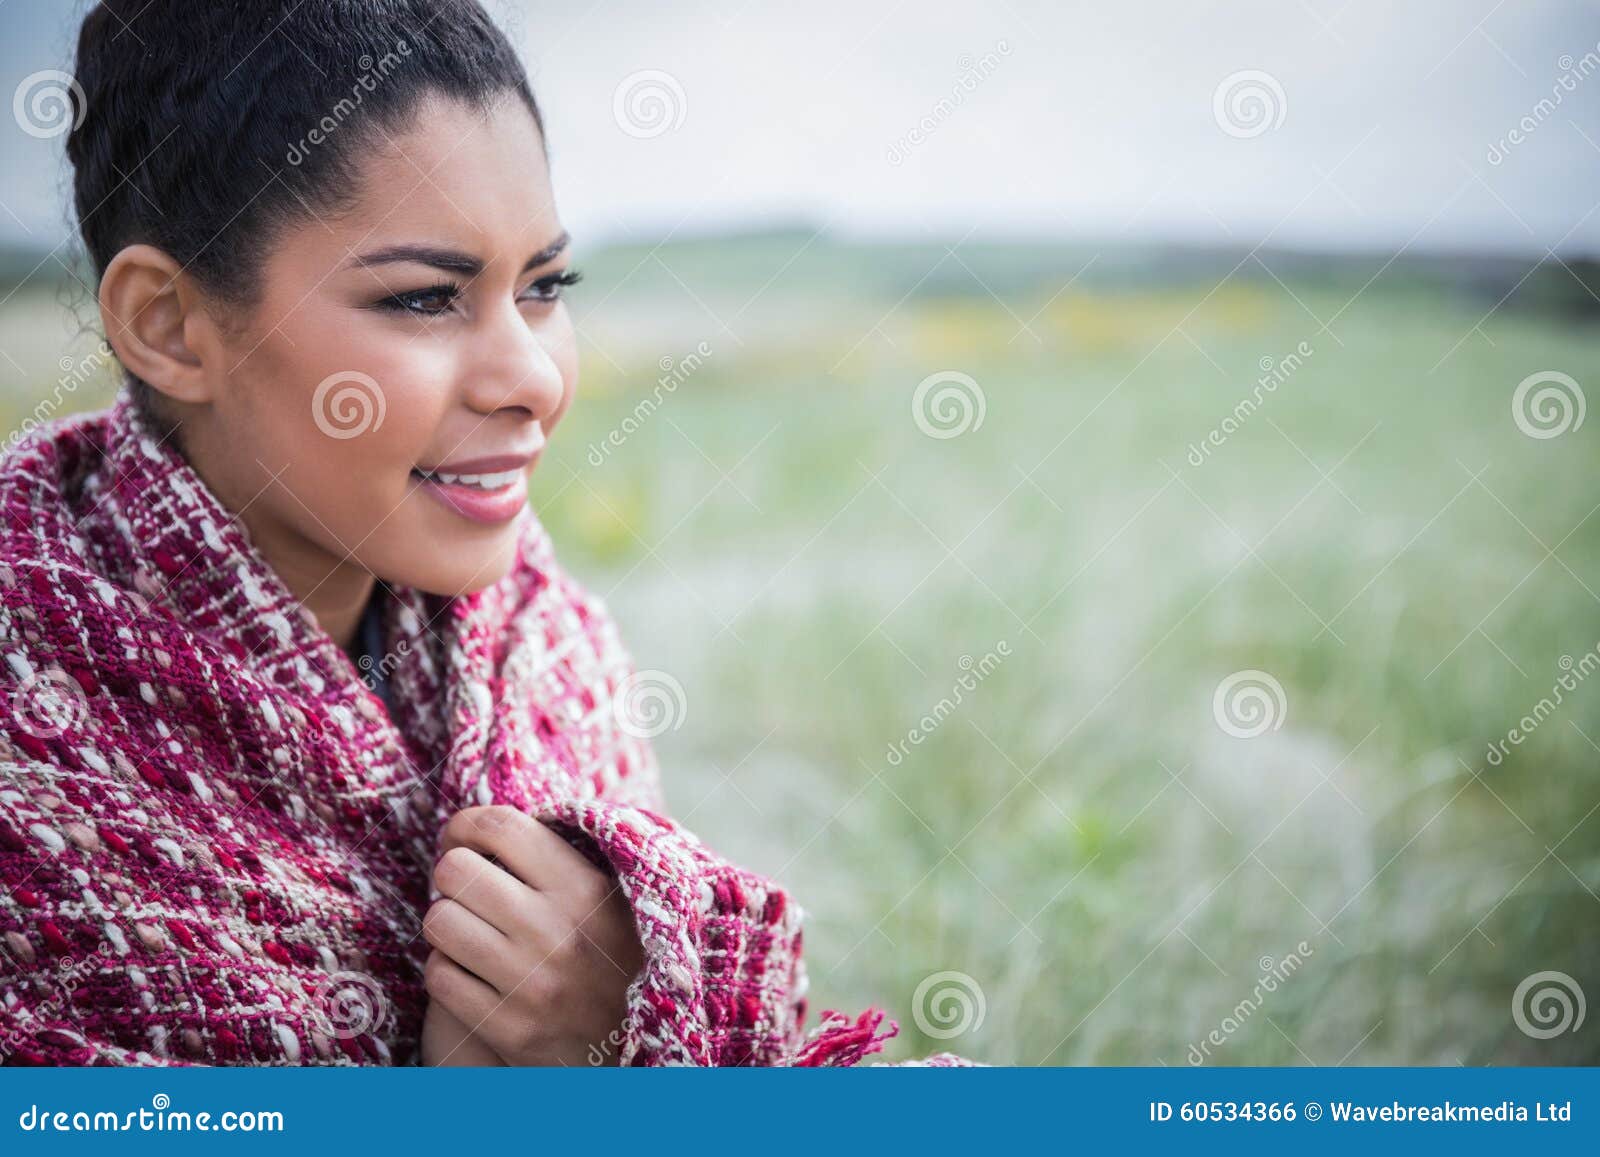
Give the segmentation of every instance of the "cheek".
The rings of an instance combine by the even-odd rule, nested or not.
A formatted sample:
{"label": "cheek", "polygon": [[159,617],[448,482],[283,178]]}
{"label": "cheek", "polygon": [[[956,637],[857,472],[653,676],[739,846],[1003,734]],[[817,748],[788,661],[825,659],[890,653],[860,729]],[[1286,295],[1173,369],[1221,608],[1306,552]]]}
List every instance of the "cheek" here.
{"label": "cheek", "polygon": [[448,366],[416,346],[413,356],[396,356],[396,349],[405,350],[405,342],[389,342],[378,356],[363,357],[347,348],[343,361],[362,368],[334,370],[312,384],[303,401],[319,443],[334,456],[355,459],[372,468],[385,468],[403,475],[426,454],[440,424],[449,398]]}
{"label": "cheek", "polygon": [[443,396],[449,368],[426,341],[408,339],[377,314],[319,300],[295,305],[284,317],[274,334],[262,343],[264,381],[260,388],[281,396],[278,403],[292,406],[311,444],[339,458],[350,456],[381,458],[387,451],[404,460],[416,444],[424,443],[433,418],[429,399]]}
{"label": "cheek", "polygon": [[260,457],[274,471],[287,466],[282,478],[305,508],[332,528],[347,532],[367,518],[369,506],[386,514],[405,492],[410,468],[426,454],[443,415],[449,368],[421,342],[411,343],[390,333],[373,333],[373,324],[359,319],[333,325],[296,313],[249,355],[242,393],[248,410],[236,422],[262,450]]}

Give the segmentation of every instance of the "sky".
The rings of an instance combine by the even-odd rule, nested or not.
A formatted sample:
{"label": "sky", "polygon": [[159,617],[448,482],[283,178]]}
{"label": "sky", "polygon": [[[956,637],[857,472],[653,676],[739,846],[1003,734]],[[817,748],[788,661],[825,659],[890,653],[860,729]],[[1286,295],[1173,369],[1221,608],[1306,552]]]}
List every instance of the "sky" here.
{"label": "sky", "polygon": [[[800,7],[743,0],[548,2],[487,1],[526,59],[546,121],[562,218],[589,241],[648,240],[795,223],[853,236],[1025,236],[1343,250],[1600,254],[1600,4],[1590,0],[1252,0],[1234,3],[1049,3],[1038,0],[814,0]],[[9,131],[0,170],[0,240],[54,243],[66,226],[61,141]],[[0,9],[0,82],[8,93],[40,69],[65,67],[83,0],[9,0]]]}

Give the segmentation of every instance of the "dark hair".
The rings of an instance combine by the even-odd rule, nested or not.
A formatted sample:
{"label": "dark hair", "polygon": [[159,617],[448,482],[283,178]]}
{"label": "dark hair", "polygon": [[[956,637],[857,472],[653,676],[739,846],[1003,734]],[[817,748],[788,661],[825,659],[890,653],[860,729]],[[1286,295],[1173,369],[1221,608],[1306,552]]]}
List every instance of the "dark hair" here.
{"label": "dark hair", "polygon": [[[404,129],[424,96],[438,92],[486,111],[507,92],[522,98],[543,135],[543,121],[519,57],[477,0],[102,0],[86,15],[78,35],[74,127],[67,140],[79,232],[98,278],[121,248],[143,242],[164,250],[217,299],[244,309],[255,303],[262,255],[278,231],[317,214],[335,215],[353,198],[362,150]],[[133,400],[165,432],[171,428],[158,412],[155,390],[128,373]]]}

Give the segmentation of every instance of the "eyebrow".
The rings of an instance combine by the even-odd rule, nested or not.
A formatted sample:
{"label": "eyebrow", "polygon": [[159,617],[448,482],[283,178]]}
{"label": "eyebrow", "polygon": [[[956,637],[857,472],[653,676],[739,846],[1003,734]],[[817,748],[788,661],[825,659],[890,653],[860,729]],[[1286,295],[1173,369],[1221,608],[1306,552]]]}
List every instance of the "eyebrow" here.
{"label": "eyebrow", "polygon": [[[457,250],[423,244],[399,244],[353,257],[344,267],[368,267],[392,263],[419,263],[471,277],[483,271],[484,263],[473,255]],[[524,273],[550,262],[567,247],[570,241],[570,234],[564,230],[557,239],[530,257],[520,272]]]}

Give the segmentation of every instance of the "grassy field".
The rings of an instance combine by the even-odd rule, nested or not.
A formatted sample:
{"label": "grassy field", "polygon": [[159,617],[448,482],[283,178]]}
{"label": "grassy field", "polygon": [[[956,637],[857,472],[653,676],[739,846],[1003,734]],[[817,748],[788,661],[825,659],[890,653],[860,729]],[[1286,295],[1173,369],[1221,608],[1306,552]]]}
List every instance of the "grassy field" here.
{"label": "grassy field", "polygon": [[[1541,439],[1519,427],[1512,397],[1529,374],[1562,370],[1593,394],[1600,336],[1593,322],[1457,289],[1399,266],[1323,276],[1311,265],[1177,268],[1065,248],[853,247],[781,236],[599,253],[572,302],[585,340],[583,392],[534,482],[534,500],[572,569],[609,603],[641,668],[669,673],[685,690],[679,725],[656,738],[674,812],[715,847],[786,882],[805,909],[814,1008],[884,1004],[902,1025],[892,1058],[949,1048],[986,1061],[1029,1064],[1548,1063],[1600,1060],[1600,1012],[1548,1039],[1518,1028],[1548,1011],[1520,982],[1548,970],[1600,1001],[1600,718],[1600,569],[1600,421]],[[0,310],[0,340],[45,332],[54,303],[18,296]],[[918,384],[942,372],[970,411],[918,403]],[[60,349],[24,367],[45,393]],[[1525,741],[1487,752],[1537,710]],[[1250,715],[1251,687],[1268,689],[1265,719]],[[1567,664],[1574,687],[1544,713]]]}

